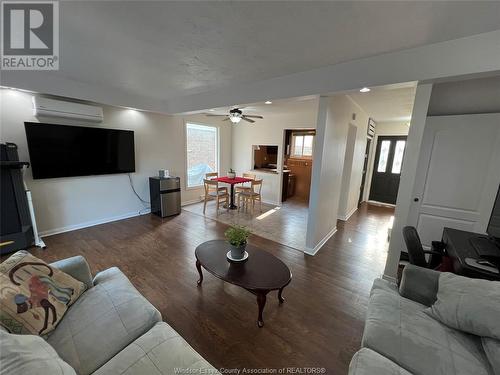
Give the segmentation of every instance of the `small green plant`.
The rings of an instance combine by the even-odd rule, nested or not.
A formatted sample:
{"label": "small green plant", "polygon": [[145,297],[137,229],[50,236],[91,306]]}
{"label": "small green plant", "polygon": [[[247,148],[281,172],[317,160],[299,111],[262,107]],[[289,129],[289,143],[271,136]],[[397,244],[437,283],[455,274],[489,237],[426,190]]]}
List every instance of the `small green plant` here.
{"label": "small green plant", "polygon": [[229,173],[235,173],[235,172],[231,167],[228,172]]}
{"label": "small green plant", "polygon": [[248,238],[251,233],[252,232],[245,227],[243,226],[232,226],[226,230],[224,234],[227,241],[232,245],[238,247],[244,246],[246,243]]}

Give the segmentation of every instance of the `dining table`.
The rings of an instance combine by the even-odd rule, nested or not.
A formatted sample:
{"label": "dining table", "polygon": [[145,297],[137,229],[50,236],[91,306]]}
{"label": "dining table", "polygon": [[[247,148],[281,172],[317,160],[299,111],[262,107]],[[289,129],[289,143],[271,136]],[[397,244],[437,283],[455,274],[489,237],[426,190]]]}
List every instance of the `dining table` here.
{"label": "dining table", "polygon": [[252,179],[243,177],[236,177],[232,178],[227,176],[225,176],[221,177],[213,178],[212,180],[222,183],[229,184],[230,186],[230,198],[229,209],[233,210],[239,208],[234,204],[235,198],[234,186],[237,184],[240,184],[253,181]]}

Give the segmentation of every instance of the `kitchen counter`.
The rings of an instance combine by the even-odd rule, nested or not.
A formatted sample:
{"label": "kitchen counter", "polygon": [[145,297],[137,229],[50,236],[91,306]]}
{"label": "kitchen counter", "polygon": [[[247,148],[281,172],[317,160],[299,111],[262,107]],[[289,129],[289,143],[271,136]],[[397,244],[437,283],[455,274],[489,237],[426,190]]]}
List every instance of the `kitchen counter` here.
{"label": "kitchen counter", "polygon": [[[261,173],[279,174],[278,170],[275,167],[274,169],[268,168],[260,168],[258,169],[253,169],[252,172]],[[287,169],[285,170],[280,171],[284,173],[288,172],[292,172],[291,171]]]}

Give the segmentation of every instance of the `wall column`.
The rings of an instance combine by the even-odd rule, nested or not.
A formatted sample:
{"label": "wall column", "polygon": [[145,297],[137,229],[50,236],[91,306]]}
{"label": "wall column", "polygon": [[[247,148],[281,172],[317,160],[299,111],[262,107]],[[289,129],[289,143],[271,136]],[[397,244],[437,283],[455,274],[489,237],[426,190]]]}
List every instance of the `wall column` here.
{"label": "wall column", "polygon": [[313,153],[313,164],[311,178],[310,197],[309,201],[308,216],[306,235],[306,254],[314,255],[314,249],[317,243],[315,238],[317,223],[319,218],[320,190],[321,174],[323,159],[323,151],[325,139],[328,105],[329,105],[329,98],[324,96],[320,96],[319,101],[315,139]]}
{"label": "wall column", "polygon": [[407,139],[407,143],[397,200],[393,226],[386,264],[383,277],[389,280],[395,281],[396,280],[400,254],[401,250],[406,249],[402,235],[402,229],[406,224],[409,216],[419,157],[427,116],[432,88],[432,84],[428,84],[418,84],[416,92],[409,131]]}

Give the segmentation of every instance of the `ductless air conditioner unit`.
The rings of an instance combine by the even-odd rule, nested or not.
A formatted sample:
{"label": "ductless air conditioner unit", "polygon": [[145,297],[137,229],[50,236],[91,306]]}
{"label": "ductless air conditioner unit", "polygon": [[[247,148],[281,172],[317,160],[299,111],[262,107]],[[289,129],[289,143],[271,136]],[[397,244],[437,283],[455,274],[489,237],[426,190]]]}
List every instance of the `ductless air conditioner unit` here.
{"label": "ductless air conditioner unit", "polygon": [[84,104],[62,101],[43,97],[33,96],[33,114],[37,117],[50,117],[74,119],[96,122],[103,122],[103,110],[101,107]]}

